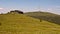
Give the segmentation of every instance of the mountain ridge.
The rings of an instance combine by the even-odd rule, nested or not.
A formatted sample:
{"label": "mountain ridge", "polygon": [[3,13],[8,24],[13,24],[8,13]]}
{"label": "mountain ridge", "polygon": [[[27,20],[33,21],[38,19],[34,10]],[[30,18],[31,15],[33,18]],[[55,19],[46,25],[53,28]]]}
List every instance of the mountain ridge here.
{"label": "mountain ridge", "polygon": [[29,12],[24,14],[27,15],[31,17],[38,18],[36,19],[41,19],[51,22],[58,24],[60,24],[60,20],[59,22],[60,18],[60,15],[55,14],[48,12],[43,12],[39,11],[41,12],[35,11],[37,12]]}

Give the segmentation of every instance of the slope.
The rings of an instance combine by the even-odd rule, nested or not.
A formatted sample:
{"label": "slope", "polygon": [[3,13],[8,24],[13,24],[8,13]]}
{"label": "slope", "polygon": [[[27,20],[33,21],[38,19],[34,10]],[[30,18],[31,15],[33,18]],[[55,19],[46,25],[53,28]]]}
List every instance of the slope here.
{"label": "slope", "polygon": [[39,11],[41,12],[32,12],[26,13],[24,14],[35,18],[42,19],[47,21],[52,22],[56,24],[59,24],[60,26],[60,15],[55,14],[47,12],[43,12]]}
{"label": "slope", "polygon": [[60,25],[59,25],[45,21],[43,20],[41,23],[39,19],[36,19],[22,14],[1,14],[0,17],[0,34],[60,34]]}

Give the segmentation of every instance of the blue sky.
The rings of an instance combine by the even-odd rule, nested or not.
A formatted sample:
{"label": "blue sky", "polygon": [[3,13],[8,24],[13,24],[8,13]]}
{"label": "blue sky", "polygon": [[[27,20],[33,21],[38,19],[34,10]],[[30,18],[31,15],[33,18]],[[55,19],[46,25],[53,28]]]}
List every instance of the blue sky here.
{"label": "blue sky", "polygon": [[0,0],[0,12],[5,12],[16,9],[19,10],[21,10],[25,12],[34,11],[40,11],[38,10],[45,11],[55,13],[59,14],[60,12],[60,0]]}
{"label": "blue sky", "polygon": [[40,0],[40,10],[50,12],[58,14],[60,14],[60,0]]}

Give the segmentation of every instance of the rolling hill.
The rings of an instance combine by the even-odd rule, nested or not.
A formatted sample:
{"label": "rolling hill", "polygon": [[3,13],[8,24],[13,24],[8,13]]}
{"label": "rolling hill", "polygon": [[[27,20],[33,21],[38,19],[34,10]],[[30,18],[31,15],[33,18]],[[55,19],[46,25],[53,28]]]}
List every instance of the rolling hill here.
{"label": "rolling hill", "polygon": [[35,18],[33,18],[23,14],[17,14],[13,13],[15,14],[9,13],[11,14],[0,14],[0,34],[60,34],[60,25],[55,24],[44,20],[43,19],[41,23],[40,20]]}
{"label": "rolling hill", "polygon": [[29,12],[24,14],[35,18],[36,18],[48,21],[53,23],[58,24],[60,25],[60,15],[55,14],[47,12],[44,12],[39,11],[35,12]]}

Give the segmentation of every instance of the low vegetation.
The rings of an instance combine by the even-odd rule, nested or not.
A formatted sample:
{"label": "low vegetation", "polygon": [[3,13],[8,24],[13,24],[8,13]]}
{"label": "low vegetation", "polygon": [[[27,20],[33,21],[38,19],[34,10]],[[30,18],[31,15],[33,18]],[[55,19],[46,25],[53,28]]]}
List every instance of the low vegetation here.
{"label": "low vegetation", "polygon": [[60,25],[60,15],[55,14],[47,12],[28,12],[30,13],[26,13],[24,14],[35,18],[36,18],[48,21],[53,23],[58,24]]}
{"label": "low vegetation", "polygon": [[30,17],[26,15],[22,14],[12,13],[14,14],[11,13],[9,14],[0,14],[0,25],[1,23],[0,28],[0,34],[60,34],[60,25],[55,24],[44,20],[43,19],[41,23],[40,20],[35,18]]}

